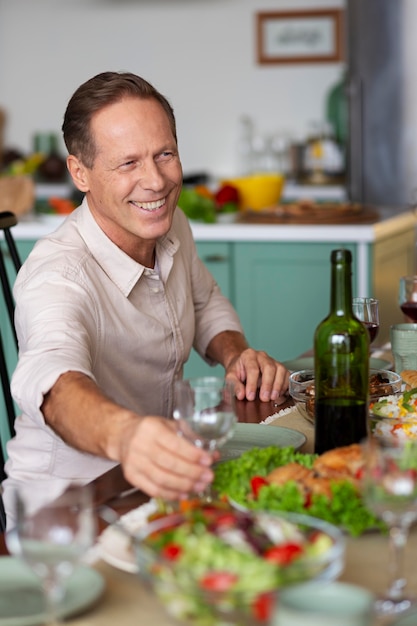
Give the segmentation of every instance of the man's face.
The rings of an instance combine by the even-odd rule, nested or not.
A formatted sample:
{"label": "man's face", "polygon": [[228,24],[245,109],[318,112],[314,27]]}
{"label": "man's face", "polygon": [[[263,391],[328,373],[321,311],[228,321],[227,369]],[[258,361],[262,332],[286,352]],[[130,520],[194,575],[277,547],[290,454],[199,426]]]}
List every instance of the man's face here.
{"label": "man's face", "polygon": [[150,262],[149,257],[153,252],[156,239],[168,232],[171,226],[173,215],[182,185],[182,170],[176,143],[166,113],[158,102],[152,99],[142,100],[138,98],[130,97],[104,108],[94,115],[91,122],[91,130],[96,146],[96,157],[92,169],[87,168],[74,157],[69,157],[69,167],[75,183],[80,190],[86,192],[90,209],[99,225],[112,241],[133,258],[146,265]]}

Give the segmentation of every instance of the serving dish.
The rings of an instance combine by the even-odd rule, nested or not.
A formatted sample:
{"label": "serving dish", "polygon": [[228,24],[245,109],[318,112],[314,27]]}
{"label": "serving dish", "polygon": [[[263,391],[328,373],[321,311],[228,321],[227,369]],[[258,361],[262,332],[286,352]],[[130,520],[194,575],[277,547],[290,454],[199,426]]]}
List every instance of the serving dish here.
{"label": "serving dish", "polygon": [[221,624],[247,626],[270,623],[278,590],[286,586],[309,580],[333,580],[341,573],[344,563],[345,541],[342,533],[332,525],[310,517],[291,514],[274,515],[263,512],[239,512],[222,503],[203,505],[190,509],[186,512],[172,514],[151,521],[137,532],[133,540],[141,577],[151,586],[170,614],[195,626],[208,626]]}
{"label": "serving dish", "polygon": [[[298,410],[303,417],[309,421],[314,422],[314,370],[309,369],[305,370],[301,370],[291,373],[289,381],[289,392]],[[379,369],[369,369],[370,383],[369,389],[370,393],[369,397],[371,405],[378,399],[401,391],[402,385],[402,380],[400,375],[389,370]]]}
{"label": "serving dish", "polygon": [[[287,448],[279,449],[273,447],[249,450],[237,459],[216,465],[213,488],[221,497],[226,498],[235,506],[245,510],[277,512],[288,511],[307,515],[328,521],[353,536],[358,536],[370,530],[385,529],[385,525],[379,521],[375,515],[366,508],[361,496],[358,476],[364,461],[358,454],[361,450],[359,445],[352,453],[348,450],[346,456],[349,466],[344,473],[339,463],[338,481],[331,471],[327,474],[323,471],[324,455],[307,454]],[[280,481],[274,476],[274,481],[270,480],[270,474],[281,467]],[[338,452],[343,454],[344,450],[339,447]]]}
{"label": "serving dish", "polygon": [[306,442],[306,436],[300,432],[286,427],[274,426],[272,430],[268,425],[262,424],[242,423],[238,422],[234,428],[233,436],[224,444],[220,450],[220,460],[223,461],[237,458],[244,452],[255,447],[260,448],[267,447],[273,444],[281,448],[290,446],[297,450]]}

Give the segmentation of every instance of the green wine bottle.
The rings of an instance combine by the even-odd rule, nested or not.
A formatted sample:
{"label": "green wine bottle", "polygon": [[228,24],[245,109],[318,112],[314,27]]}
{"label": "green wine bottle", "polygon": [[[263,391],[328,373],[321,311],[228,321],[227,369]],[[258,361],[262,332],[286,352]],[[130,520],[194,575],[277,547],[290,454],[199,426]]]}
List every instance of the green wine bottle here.
{"label": "green wine bottle", "polygon": [[319,454],[331,449],[360,442],[367,434],[369,374],[369,337],[366,328],[354,315],[352,309],[352,256],[350,250],[338,249],[331,252],[331,300],[330,313],[316,328],[314,339],[315,395],[315,452]]}

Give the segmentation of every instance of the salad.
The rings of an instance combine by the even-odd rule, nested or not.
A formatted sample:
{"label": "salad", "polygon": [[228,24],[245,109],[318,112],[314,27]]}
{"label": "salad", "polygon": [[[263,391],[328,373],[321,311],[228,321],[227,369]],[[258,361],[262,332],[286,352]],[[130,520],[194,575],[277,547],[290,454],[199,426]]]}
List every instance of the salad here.
{"label": "salad", "polygon": [[191,509],[183,514],[172,514],[153,521],[136,546],[140,570],[150,576],[156,591],[171,613],[181,619],[203,626],[222,624],[222,618],[238,617],[238,623],[252,625],[268,623],[274,607],[276,591],[282,586],[326,575],[331,570],[336,575],[341,571],[344,543],[337,530],[325,524],[321,525],[315,520],[299,516],[296,523],[285,517],[236,511],[225,504],[212,505]]}
{"label": "salad", "polygon": [[331,497],[321,494],[314,494],[306,498],[295,481],[288,481],[285,485],[269,484],[266,477],[274,469],[295,462],[311,469],[317,455],[298,452],[290,447],[282,448],[272,447],[254,448],[243,453],[239,458],[216,464],[213,487],[219,495],[226,497],[237,506],[258,511],[288,511],[313,516],[340,527],[353,536],[358,536],[370,529],[386,529],[385,524],[367,509],[357,489],[349,480],[336,482],[331,487]]}
{"label": "salad", "polygon": [[381,437],[394,437],[402,440],[413,439],[417,439],[417,389],[415,388],[396,395],[392,395],[382,398],[370,406],[370,416],[371,428],[374,435]]}

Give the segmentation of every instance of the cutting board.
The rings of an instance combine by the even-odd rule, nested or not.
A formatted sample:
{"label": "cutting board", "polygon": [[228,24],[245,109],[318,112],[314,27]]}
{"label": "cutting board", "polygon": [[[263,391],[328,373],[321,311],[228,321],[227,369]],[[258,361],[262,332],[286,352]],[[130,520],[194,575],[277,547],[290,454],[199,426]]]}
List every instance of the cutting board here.
{"label": "cutting board", "polygon": [[379,221],[380,217],[377,209],[363,205],[347,203],[321,203],[299,202],[300,203],[282,204],[272,208],[259,211],[246,210],[241,213],[238,218],[238,223],[261,224],[269,223],[280,224],[359,224],[374,223]]}

